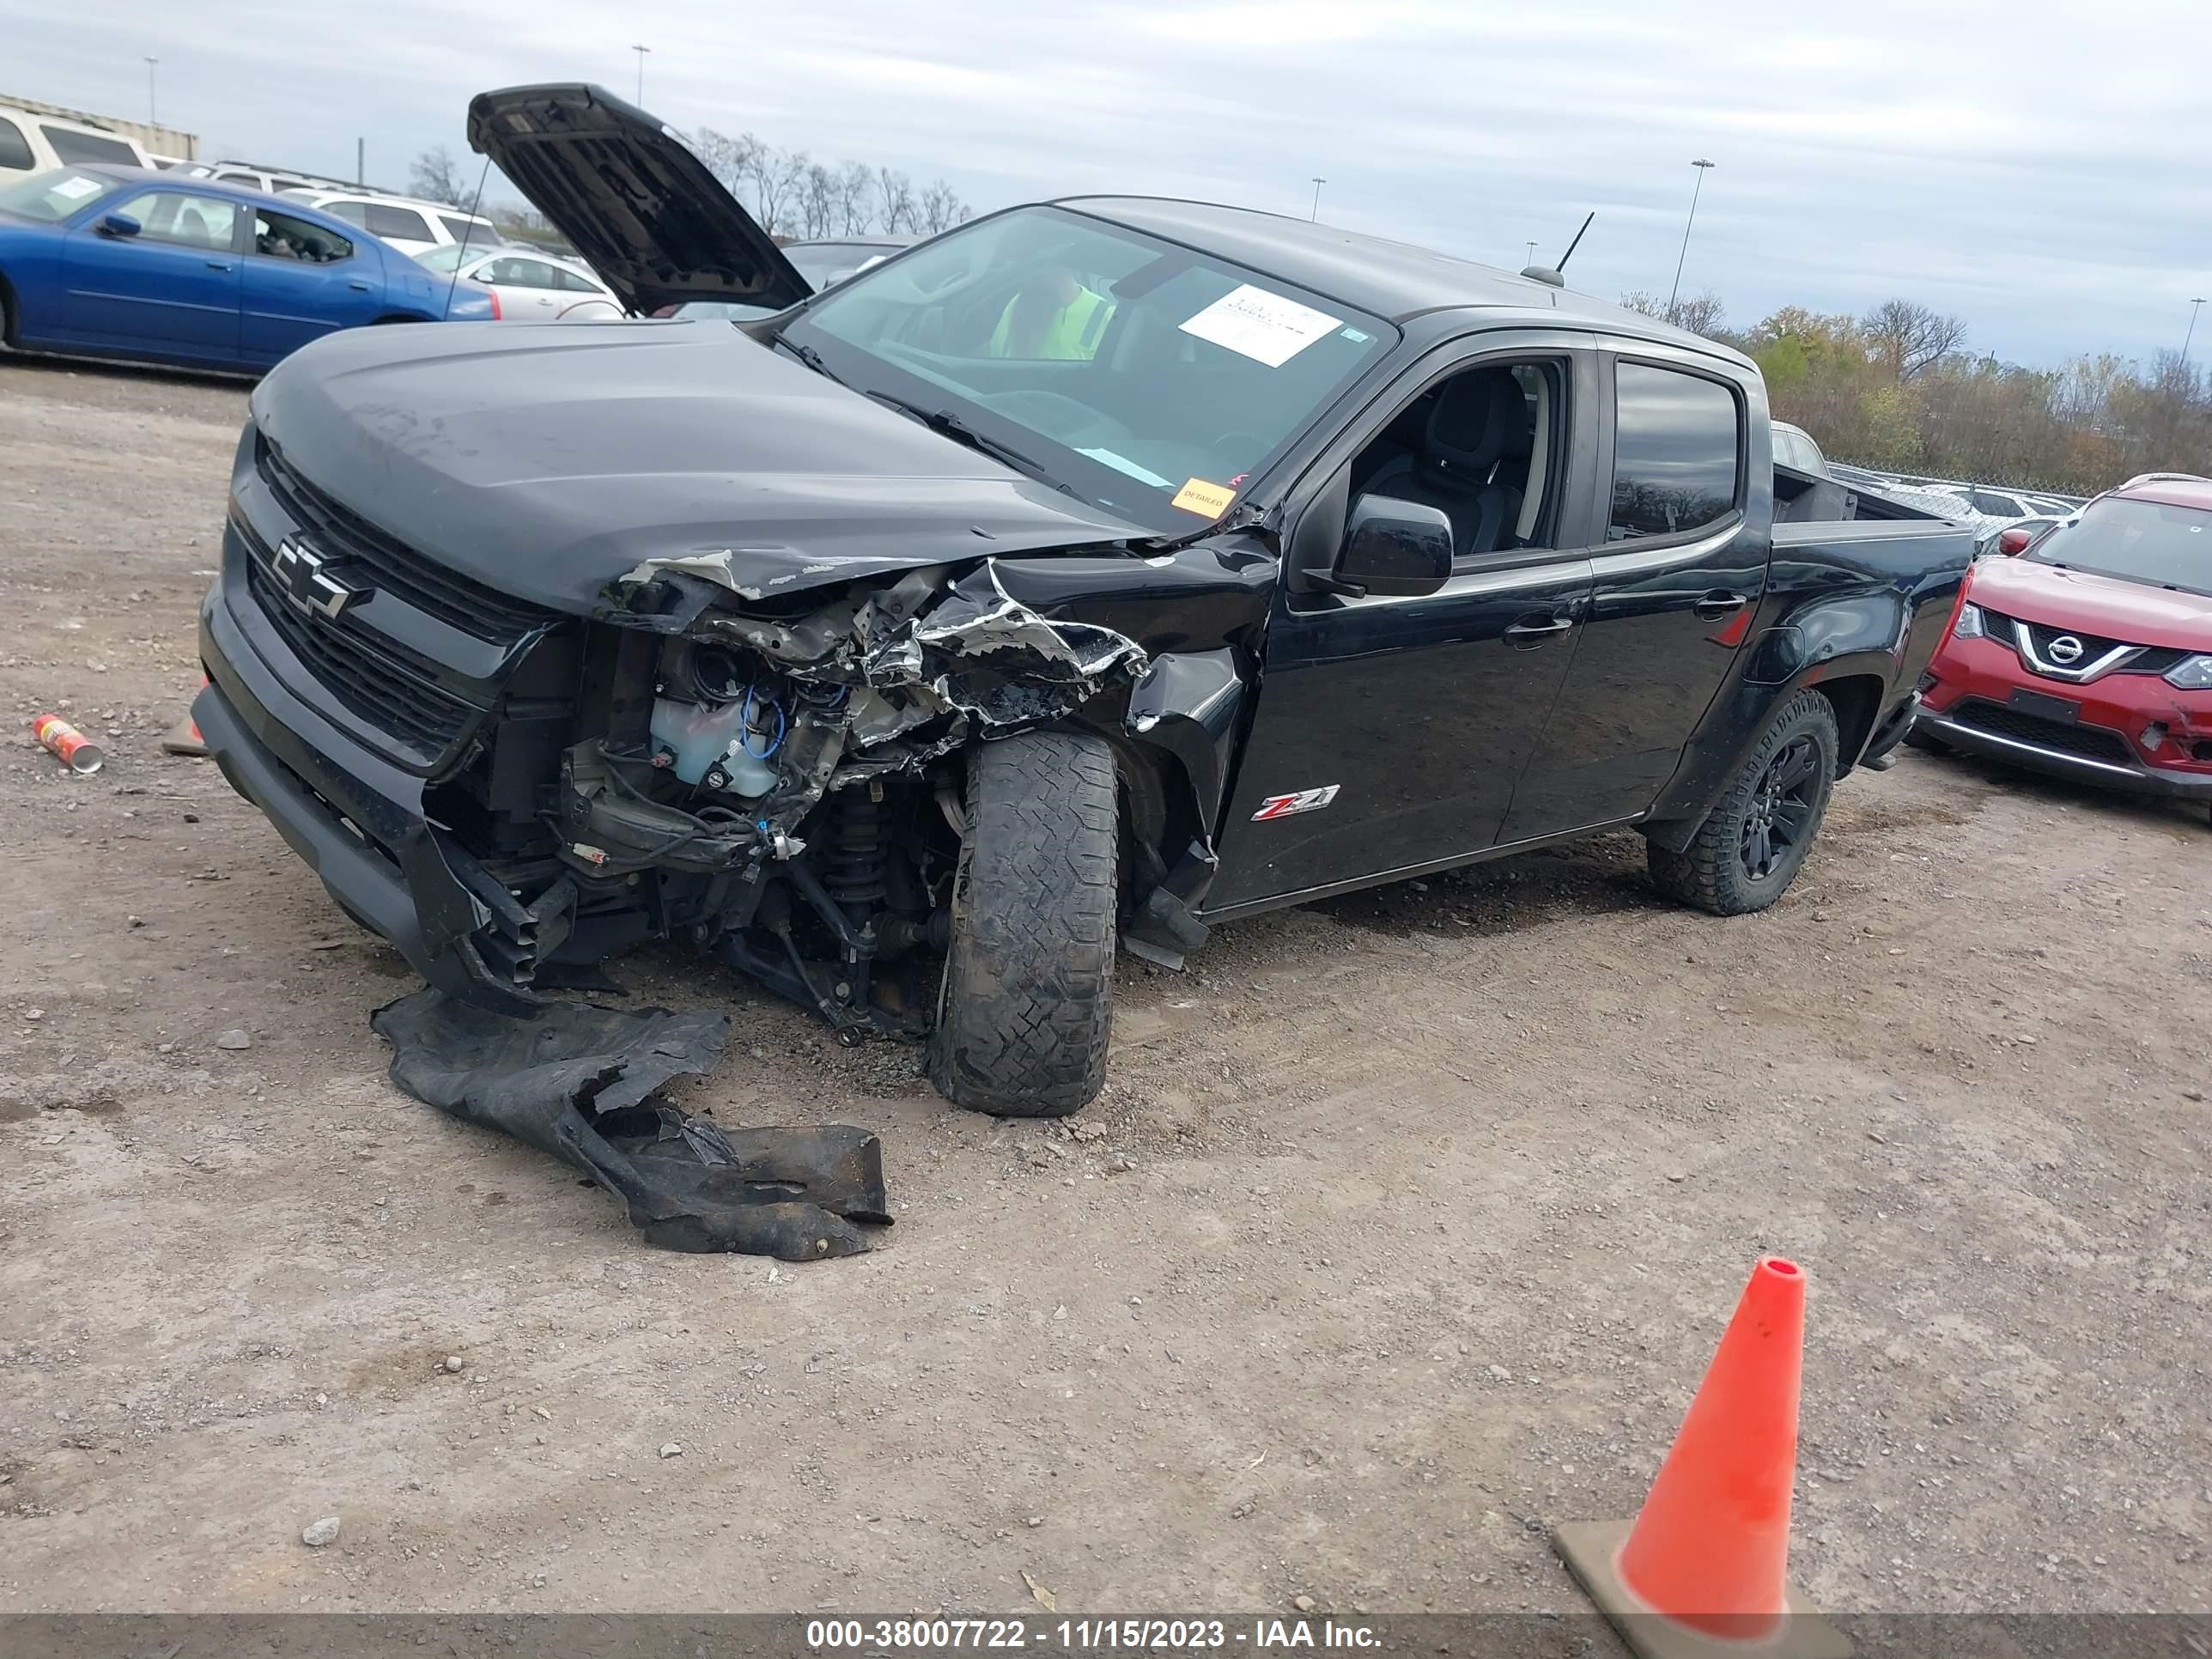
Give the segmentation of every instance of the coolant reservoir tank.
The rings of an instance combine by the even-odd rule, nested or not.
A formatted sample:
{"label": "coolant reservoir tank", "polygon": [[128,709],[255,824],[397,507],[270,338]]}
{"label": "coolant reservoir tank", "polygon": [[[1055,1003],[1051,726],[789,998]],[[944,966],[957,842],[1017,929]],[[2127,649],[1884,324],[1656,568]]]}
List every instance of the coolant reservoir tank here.
{"label": "coolant reservoir tank", "polygon": [[732,742],[720,761],[721,769],[730,781],[730,788],[738,795],[750,799],[766,794],[777,782],[779,775],[769,760],[751,750],[742,735]]}
{"label": "coolant reservoir tank", "polygon": [[743,702],[705,705],[661,698],[655,701],[649,729],[656,747],[672,754],[675,775],[687,784],[700,784],[708,769],[722,758],[740,733],[744,711]]}

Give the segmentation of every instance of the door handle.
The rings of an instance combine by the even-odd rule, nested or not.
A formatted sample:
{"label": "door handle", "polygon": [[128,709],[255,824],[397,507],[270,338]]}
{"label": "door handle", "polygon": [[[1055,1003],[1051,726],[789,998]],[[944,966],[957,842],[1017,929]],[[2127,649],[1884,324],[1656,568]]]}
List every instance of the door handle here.
{"label": "door handle", "polygon": [[1534,648],[1550,639],[1569,632],[1576,625],[1572,618],[1540,614],[1522,619],[1505,628],[1502,635],[1508,642],[1519,648]]}
{"label": "door handle", "polygon": [[204,261],[206,268],[215,271],[228,272],[232,267],[229,262],[213,260]]}
{"label": "door handle", "polygon": [[356,278],[349,280],[349,288],[359,291],[367,292],[370,290],[371,285],[367,280]]}
{"label": "door handle", "polygon": [[1747,596],[1731,592],[1716,591],[1706,594],[1695,603],[1694,613],[1701,621],[1719,622],[1741,611],[1749,603]]}

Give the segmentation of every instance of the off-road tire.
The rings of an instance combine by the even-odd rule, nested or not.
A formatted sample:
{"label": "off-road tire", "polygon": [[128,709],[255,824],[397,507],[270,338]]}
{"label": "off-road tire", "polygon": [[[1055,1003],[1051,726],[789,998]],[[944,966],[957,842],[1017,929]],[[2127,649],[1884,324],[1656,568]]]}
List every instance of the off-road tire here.
{"label": "off-road tire", "polygon": [[1059,1117],[1077,1112],[1100,1091],[1105,1076],[1116,929],[1118,832],[1115,758],[1106,740],[1089,734],[1044,731],[982,744],[971,756],[966,801],[968,830],[954,890],[951,933],[939,1017],[929,1048],[929,1079],[947,1099],[972,1110],[1007,1117]]}
{"label": "off-road tire", "polygon": [[[1777,712],[1687,848],[1679,854],[1647,839],[1648,867],[1654,886],[1668,897],[1723,916],[1760,911],[1776,902],[1793,882],[1818,834],[1832,792],[1840,745],[1832,706],[1818,691],[1800,691]],[[1762,787],[1778,757],[1806,738],[1818,752],[1808,817],[1788,854],[1762,878],[1753,878],[1745,862],[1745,827],[1759,807]]]}

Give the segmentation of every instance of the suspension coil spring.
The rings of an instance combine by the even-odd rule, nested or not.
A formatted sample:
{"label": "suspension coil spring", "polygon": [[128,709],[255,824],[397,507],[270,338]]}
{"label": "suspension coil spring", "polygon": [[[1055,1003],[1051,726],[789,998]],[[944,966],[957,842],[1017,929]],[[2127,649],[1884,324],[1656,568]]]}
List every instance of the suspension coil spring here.
{"label": "suspension coil spring", "polygon": [[890,827],[879,797],[880,783],[844,790],[831,797],[832,823],[823,859],[822,880],[824,888],[856,924],[865,924],[884,898]]}

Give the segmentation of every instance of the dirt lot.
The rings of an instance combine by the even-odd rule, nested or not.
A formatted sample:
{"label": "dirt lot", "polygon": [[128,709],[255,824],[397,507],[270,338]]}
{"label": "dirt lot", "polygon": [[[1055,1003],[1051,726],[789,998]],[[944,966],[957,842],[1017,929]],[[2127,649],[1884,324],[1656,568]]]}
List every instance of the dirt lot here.
{"label": "dirt lot", "polygon": [[[1656,902],[1628,836],[1231,927],[1183,977],[1125,966],[1110,1087],[1074,1133],[967,1116],[929,1093],[910,1049],[842,1049],[811,1020],[671,951],[619,966],[641,1000],[732,1009],[729,1058],[686,1097],[730,1122],[854,1121],[882,1133],[899,1224],[880,1253],[800,1268],[647,1251],[610,1202],[533,1153],[442,1119],[391,1089],[367,1013],[413,983],[394,955],[358,933],[207,763],[161,757],[157,740],[198,684],[192,614],[211,567],[243,392],[180,377],[0,365],[0,1141],[13,1176],[0,1194],[0,1609],[968,1609],[1027,1607],[1026,1571],[1070,1612],[1276,1607],[1303,1594],[1327,1610],[1580,1608],[1541,1528],[1632,1511],[1757,1251],[1792,1254],[1812,1275],[1796,1572],[1830,1611],[2205,1608],[2212,1595],[2212,1340],[2207,1340],[2212,834],[2203,817],[1922,759],[1844,785],[1806,877],[1771,915],[1723,923]],[[22,735],[34,712],[60,707],[112,750],[105,772],[70,779]],[[304,1549],[304,1524],[341,1515],[337,1547]]]}

